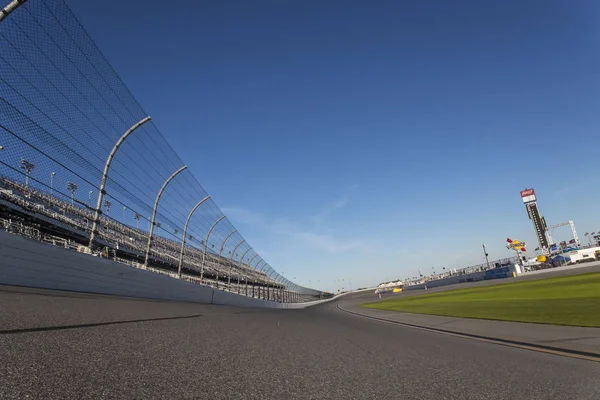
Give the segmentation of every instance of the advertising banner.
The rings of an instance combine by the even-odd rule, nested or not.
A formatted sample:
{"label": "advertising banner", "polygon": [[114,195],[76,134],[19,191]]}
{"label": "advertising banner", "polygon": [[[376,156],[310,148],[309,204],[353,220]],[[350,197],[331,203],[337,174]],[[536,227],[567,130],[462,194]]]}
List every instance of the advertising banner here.
{"label": "advertising banner", "polygon": [[530,188],[532,189],[527,189],[520,192],[523,202],[526,203],[532,202],[536,201],[536,197],[535,194],[534,189]]}

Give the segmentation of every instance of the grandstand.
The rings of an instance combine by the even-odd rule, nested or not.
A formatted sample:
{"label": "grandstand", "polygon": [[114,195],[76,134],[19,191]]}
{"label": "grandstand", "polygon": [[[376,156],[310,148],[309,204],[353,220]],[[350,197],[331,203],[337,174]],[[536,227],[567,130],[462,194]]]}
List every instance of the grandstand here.
{"label": "grandstand", "polygon": [[[78,251],[89,252],[87,245],[91,231],[92,212],[89,207],[61,200],[47,193],[31,188],[0,175],[0,227],[7,231],[58,246]],[[218,255],[212,249],[207,251],[203,276],[201,280],[201,267],[203,252],[187,244],[180,278],[193,283],[210,285],[215,288],[261,299],[282,302],[294,299],[301,301],[310,301],[315,299],[314,295],[293,295],[285,286],[269,277],[265,272],[255,270],[239,262]],[[155,237],[147,266],[143,265],[145,248],[148,234],[139,229],[130,227],[106,217],[101,217],[97,240],[99,249],[94,255],[109,258],[129,265],[178,278],[177,271],[181,244],[163,237]]]}
{"label": "grandstand", "polygon": [[[321,291],[303,287],[283,277],[260,256],[226,217],[170,145],[63,0],[11,2],[10,15],[5,12],[0,20],[0,122],[0,224],[7,231],[96,256],[101,256],[180,279],[248,296],[274,301],[293,302],[319,299],[324,295]],[[148,230],[140,229],[140,222],[148,221]]]}

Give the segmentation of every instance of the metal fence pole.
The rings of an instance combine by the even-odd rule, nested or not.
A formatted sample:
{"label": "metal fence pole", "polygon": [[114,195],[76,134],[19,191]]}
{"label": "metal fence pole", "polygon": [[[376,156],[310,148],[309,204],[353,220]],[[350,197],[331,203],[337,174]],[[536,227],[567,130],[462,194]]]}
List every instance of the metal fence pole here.
{"label": "metal fence pole", "polygon": [[154,203],[153,210],[151,218],[150,228],[146,250],[145,257],[144,265],[147,267],[153,236],[153,232],[157,210],[158,204],[163,192],[168,184],[172,181],[173,178],[186,169],[187,169],[186,164],[176,171],[170,176],[166,180],[161,187],[157,195]]}
{"label": "metal fence pole", "polygon": [[[228,285],[230,285],[231,276],[232,268],[232,260],[238,247],[245,242],[245,239],[244,239],[238,243],[233,250],[229,259],[229,263],[228,280]],[[243,260],[243,258],[247,252],[251,250],[251,248],[249,248],[242,256],[241,260]]]}
{"label": "metal fence pole", "polygon": [[244,252],[240,258],[240,260],[239,260],[242,264],[243,265],[247,267],[247,265],[243,263],[243,260],[246,255],[249,251],[253,250],[254,249],[250,247],[246,252]]}
{"label": "metal fence pole", "polygon": [[105,163],[100,185],[95,212],[90,235],[89,244],[90,249],[92,248],[97,231],[97,228],[101,212],[101,208],[104,194],[106,193],[105,189],[108,176],[109,169],[116,152],[127,137],[143,124],[151,120],[149,115],[129,128],[118,140],[109,154]]}
{"label": "metal fence pole", "polygon": [[203,279],[205,263],[207,248],[208,243],[210,235],[215,226],[222,220],[226,217],[223,215],[213,223],[208,232],[204,243],[204,248],[202,261],[201,270],[200,282],[202,283]]}
{"label": "metal fence pole", "polygon": [[274,295],[274,300],[280,302],[281,302],[281,280],[281,275],[278,274],[277,278],[275,280],[276,284],[275,284],[273,289]]}
{"label": "metal fence pole", "polygon": [[[223,249],[226,242],[233,234],[237,232],[237,229],[235,229],[229,233],[225,238],[220,247],[219,254],[218,262],[219,268],[221,264],[222,254]],[[217,269],[217,286],[218,284],[218,273],[219,269]]]}
{"label": "metal fence pole", "polygon": [[10,14],[14,11],[19,7],[24,4],[27,0],[14,0],[11,2],[0,11],[0,23]]}
{"label": "metal fence pole", "polygon": [[[251,250],[254,250],[251,248],[249,248],[246,252],[245,251],[240,259],[240,260],[242,263],[243,266],[243,259],[247,253]],[[230,273],[228,279],[228,283],[230,286],[231,282],[231,273],[232,265],[230,265]]]}
{"label": "metal fence pole", "polygon": [[271,272],[268,276],[269,280],[266,281],[267,296],[267,300],[271,301],[271,292],[270,290],[271,284],[270,282],[271,276],[276,271],[269,266],[267,270],[267,272],[269,268],[271,271]]}
{"label": "metal fence pole", "polygon": [[[265,265],[264,264],[260,271],[260,272],[264,272],[263,271],[268,265],[266,262]],[[257,265],[258,267],[258,264]]]}
{"label": "metal fence pole", "polygon": [[261,260],[256,264],[255,269],[257,269],[260,264],[266,261],[262,260],[262,257]]}
{"label": "metal fence pole", "polygon": [[247,265],[251,268],[251,263],[255,258],[259,256],[259,255],[257,252],[253,258],[252,256],[252,260],[251,258]]}
{"label": "metal fence pole", "polygon": [[193,214],[200,205],[210,198],[210,194],[198,202],[192,209],[188,215],[185,223],[184,228],[181,248],[180,252],[180,256],[178,266],[178,275],[180,279],[181,277],[181,272],[184,254],[185,245],[186,241],[187,230],[188,224]]}

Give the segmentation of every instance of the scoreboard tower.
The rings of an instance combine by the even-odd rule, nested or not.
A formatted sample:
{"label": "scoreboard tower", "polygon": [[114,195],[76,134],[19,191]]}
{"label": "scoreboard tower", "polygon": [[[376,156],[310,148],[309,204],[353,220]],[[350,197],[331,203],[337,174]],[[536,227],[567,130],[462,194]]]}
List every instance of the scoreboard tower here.
{"label": "scoreboard tower", "polygon": [[544,255],[550,255],[549,243],[546,234],[547,228],[544,217],[540,216],[534,189],[527,189],[520,192],[522,199],[527,211],[529,219],[532,220],[537,239],[538,239],[539,247],[542,251]]}

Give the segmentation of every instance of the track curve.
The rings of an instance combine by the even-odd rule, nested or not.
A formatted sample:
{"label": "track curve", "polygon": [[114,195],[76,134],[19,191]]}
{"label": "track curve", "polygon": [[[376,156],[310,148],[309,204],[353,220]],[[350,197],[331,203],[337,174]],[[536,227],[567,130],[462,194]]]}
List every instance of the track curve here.
{"label": "track curve", "polygon": [[[591,362],[512,348],[367,320],[338,311],[336,301],[302,310],[261,310],[186,303],[144,300],[0,286],[0,398],[104,398],[108,399],[149,398],[282,399],[415,399],[432,398],[455,399],[538,399],[542,398],[581,399],[600,399],[600,364]],[[373,294],[356,294],[343,297],[340,301],[361,302]]]}

